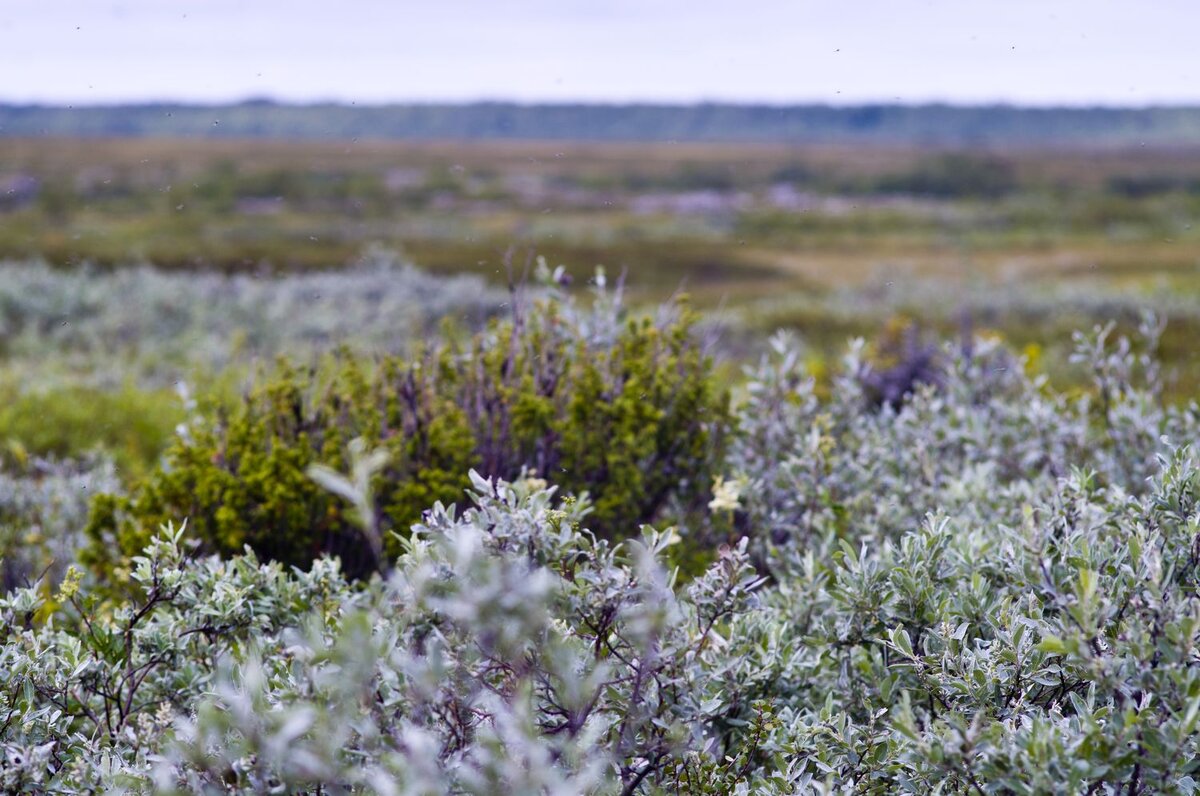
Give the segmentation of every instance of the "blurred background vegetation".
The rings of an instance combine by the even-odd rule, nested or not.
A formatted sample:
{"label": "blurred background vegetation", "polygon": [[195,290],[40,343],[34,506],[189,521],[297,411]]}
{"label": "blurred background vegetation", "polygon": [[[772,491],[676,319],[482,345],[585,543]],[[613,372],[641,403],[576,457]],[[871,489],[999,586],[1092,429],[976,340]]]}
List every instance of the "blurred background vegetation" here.
{"label": "blurred background vegetation", "polygon": [[1067,358],[1071,331],[1111,320],[1131,329],[1142,309],[1152,307],[1169,321],[1161,346],[1173,401],[1192,398],[1200,381],[1195,345],[1200,312],[1200,110],[1052,110],[891,106],[845,108],[506,106],[293,107],[261,102],[228,107],[152,106],[78,109],[0,106],[0,393],[0,436],[25,453],[72,458],[102,447],[128,478],[147,471],[187,411],[182,389],[233,396],[278,354],[311,357],[340,346],[395,353],[434,334],[443,319],[465,331],[504,311],[509,283],[521,280],[537,256],[564,266],[579,290],[602,265],[637,305],[687,291],[733,363],[755,356],[767,331],[782,327],[800,333],[819,375],[853,334],[883,342],[898,335],[954,336],[969,330],[1003,336],[1060,387],[1079,381]]}

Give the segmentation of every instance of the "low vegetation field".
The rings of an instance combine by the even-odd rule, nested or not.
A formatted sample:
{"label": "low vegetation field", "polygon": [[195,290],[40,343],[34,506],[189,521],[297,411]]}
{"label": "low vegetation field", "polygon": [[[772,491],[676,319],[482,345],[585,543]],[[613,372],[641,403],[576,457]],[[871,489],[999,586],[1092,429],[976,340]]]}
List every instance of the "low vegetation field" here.
{"label": "low vegetation field", "polygon": [[1195,794],[1200,763],[1200,459],[1200,358],[1200,151],[1178,147],[970,148],[702,143],[436,142],[0,138],[0,788],[3,792],[726,794],[932,793]]}

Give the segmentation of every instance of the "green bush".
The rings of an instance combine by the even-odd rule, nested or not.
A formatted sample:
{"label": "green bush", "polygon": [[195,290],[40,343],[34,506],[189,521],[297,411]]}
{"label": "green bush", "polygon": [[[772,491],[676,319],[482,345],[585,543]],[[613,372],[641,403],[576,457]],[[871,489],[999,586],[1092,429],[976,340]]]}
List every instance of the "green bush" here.
{"label": "green bush", "polygon": [[107,495],[95,501],[88,529],[87,563],[110,576],[147,543],[150,531],[161,523],[186,517],[190,534],[208,551],[236,555],[247,545],[264,557],[304,567],[323,554],[339,555],[347,571],[359,577],[381,566],[342,505],[314,483],[305,471],[315,463],[346,470],[348,443],[356,437],[385,452],[388,460],[371,485],[380,502],[374,522],[389,541],[388,557],[400,551],[398,538],[432,503],[460,501],[472,467],[489,476],[512,478],[524,472],[539,475],[574,493],[590,493],[595,505],[591,526],[606,536],[664,515],[701,509],[707,497],[727,419],[727,396],[716,384],[690,312],[680,306],[665,307],[656,319],[625,317],[619,302],[602,295],[588,312],[562,297],[521,308],[468,341],[440,343],[408,361],[389,356],[364,363],[344,352],[311,369],[285,363],[231,407],[212,406],[192,420],[169,448],[164,463],[126,497]]}

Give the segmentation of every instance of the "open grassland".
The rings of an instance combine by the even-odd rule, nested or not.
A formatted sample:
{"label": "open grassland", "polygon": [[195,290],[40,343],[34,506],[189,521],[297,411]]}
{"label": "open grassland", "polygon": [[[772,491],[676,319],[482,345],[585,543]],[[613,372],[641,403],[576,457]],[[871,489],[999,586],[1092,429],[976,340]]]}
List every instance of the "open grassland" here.
{"label": "open grassland", "polygon": [[[398,351],[434,333],[442,316],[468,329],[505,308],[507,283],[527,279],[538,256],[565,267],[579,290],[601,264],[612,280],[621,272],[633,302],[653,302],[684,289],[717,329],[730,362],[757,354],[765,333],[781,327],[799,332],[818,371],[830,368],[850,336],[958,336],[967,328],[999,336],[1034,355],[1031,364],[1065,387],[1083,378],[1068,363],[1071,331],[1114,320],[1127,332],[1149,306],[1169,322],[1160,344],[1169,397],[1187,400],[1200,382],[1195,342],[1200,326],[1200,149],[1151,147],[1027,148],[951,150],[906,146],[660,143],[324,141],[0,138],[0,304],[4,336],[0,376],[11,407],[0,417],[0,433],[47,455],[81,454],[90,410],[105,407],[105,444],[129,473],[149,467],[182,414],[175,383],[200,384],[229,395],[254,371],[280,354],[309,358],[342,344],[361,351]],[[48,435],[32,408],[62,415]]]}
{"label": "open grassland", "polygon": [[629,271],[631,287],[658,296],[684,283],[706,298],[860,284],[889,273],[959,279],[1012,275],[1135,278],[1166,272],[1186,275],[1200,259],[1200,151],[1181,149],[1095,149],[944,152],[919,148],[693,144],[447,143],[0,139],[0,257],[43,257],[53,264],[91,262],[109,266],[144,260],[165,268],[239,271],[343,268],[374,243],[400,248],[425,270],[475,272],[503,282],[506,255],[520,264],[532,250],[588,274],[596,264]]}

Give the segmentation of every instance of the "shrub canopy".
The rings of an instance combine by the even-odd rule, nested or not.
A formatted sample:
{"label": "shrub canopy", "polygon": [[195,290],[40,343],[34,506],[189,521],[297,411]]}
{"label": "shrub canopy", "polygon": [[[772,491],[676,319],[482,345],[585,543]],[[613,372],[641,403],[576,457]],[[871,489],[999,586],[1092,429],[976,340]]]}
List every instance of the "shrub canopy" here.
{"label": "shrub canopy", "polygon": [[123,571],[160,524],[187,519],[189,535],[209,551],[233,556],[248,546],[262,557],[304,567],[323,554],[339,555],[347,573],[359,577],[384,565],[364,544],[355,519],[306,473],[315,464],[346,470],[350,440],[361,438],[387,455],[372,484],[379,501],[372,521],[383,532],[389,558],[401,550],[393,531],[403,533],[437,500],[452,504],[463,496],[469,469],[504,478],[535,474],[594,501],[591,528],[605,536],[626,536],[671,508],[678,514],[704,506],[728,419],[727,396],[716,382],[692,315],[684,306],[668,306],[656,317],[627,317],[617,296],[601,292],[593,306],[583,311],[563,295],[526,308],[521,300],[512,317],[463,342],[450,338],[410,360],[387,355],[367,364],[344,353],[321,367],[303,368],[285,362],[231,407],[215,406],[200,412],[173,442],[162,465],[127,497],[108,496],[96,502],[88,530],[92,542],[85,559],[101,572]]}
{"label": "shrub canopy", "polygon": [[[72,571],[51,598],[36,586],[0,598],[0,783],[8,792],[319,793],[772,794],[848,793],[1193,794],[1200,761],[1200,460],[1194,450],[1199,410],[1163,408],[1153,357],[1101,329],[1078,338],[1078,360],[1096,378],[1093,391],[1070,398],[1054,394],[995,342],[944,348],[937,382],[916,384],[900,402],[876,402],[855,348],[826,400],[817,397],[786,340],[752,374],[723,476],[712,487],[710,534],[731,536],[704,573],[686,582],[666,562],[680,536],[670,531],[585,528],[604,515],[588,497],[563,496],[541,478],[492,479],[470,474],[470,505],[461,511],[437,503],[397,546],[389,573],[354,584],[328,556],[288,571],[253,554],[193,557],[179,529],[160,534],[132,564],[133,594],[105,602]],[[371,475],[383,462],[363,440],[351,447],[350,475],[313,471],[364,529],[377,529],[369,506],[388,499]]]}

